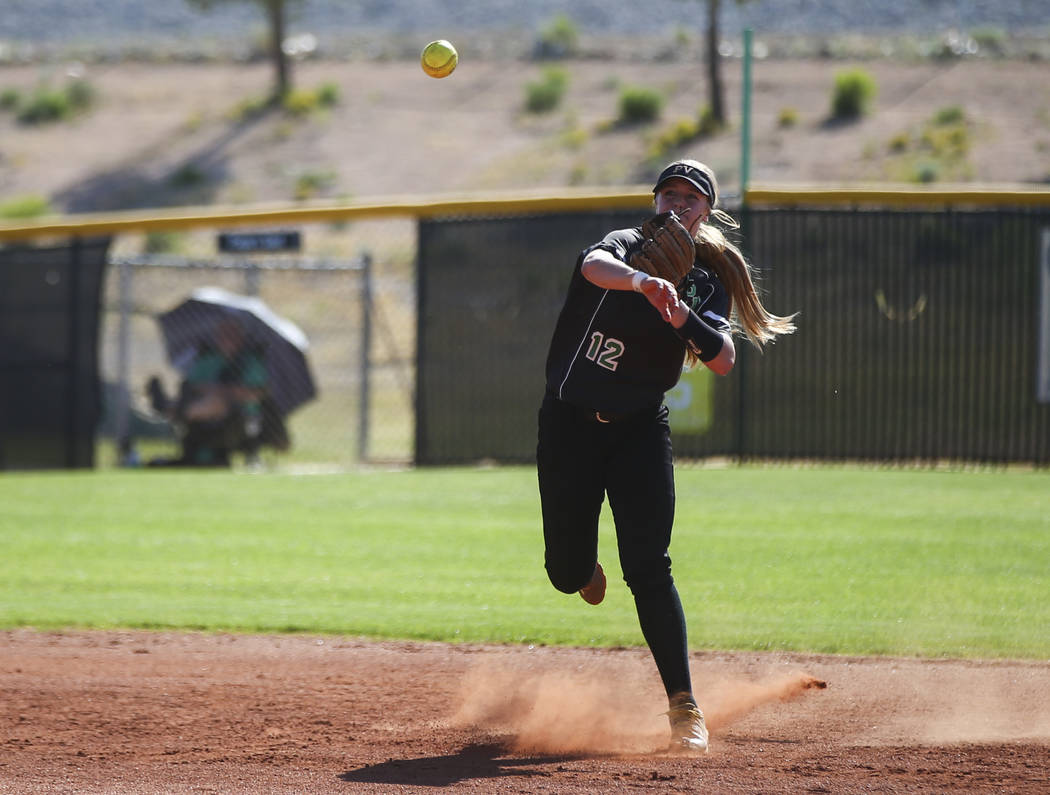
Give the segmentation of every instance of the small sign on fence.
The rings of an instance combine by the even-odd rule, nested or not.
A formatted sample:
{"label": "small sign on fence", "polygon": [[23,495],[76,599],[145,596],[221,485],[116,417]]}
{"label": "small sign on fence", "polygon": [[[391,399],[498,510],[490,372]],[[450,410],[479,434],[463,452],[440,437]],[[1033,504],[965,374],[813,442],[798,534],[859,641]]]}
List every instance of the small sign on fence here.
{"label": "small sign on fence", "polygon": [[301,233],[297,231],[275,231],[256,233],[219,233],[218,238],[218,246],[220,251],[228,253],[251,253],[268,252],[299,251],[301,247]]}

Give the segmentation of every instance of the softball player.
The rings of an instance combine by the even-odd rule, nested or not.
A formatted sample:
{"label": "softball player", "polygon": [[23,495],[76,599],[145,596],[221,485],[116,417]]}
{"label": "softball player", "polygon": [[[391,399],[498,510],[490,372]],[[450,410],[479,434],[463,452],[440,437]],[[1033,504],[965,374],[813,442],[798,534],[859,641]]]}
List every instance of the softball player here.
{"label": "softball player", "polygon": [[795,329],[791,318],[768,314],[759,300],[747,260],[708,219],[736,228],[735,220],[717,208],[718,186],[712,169],[694,160],[673,162],[660,174],[653,191],[656,214],[673,213],[692,239],[683,278],[676,283],[647,272],[660,236],[649,239],[644,227],[615,230],[579,255],[549,349],[546,367],[546,392],[539,414],[537,458],[545,547],[545,566],[553,587],[567,594],[578,592],[588,604],[598,605],[605,596],[606,578],[597,557],[599,513],[606,494],[614,517],[619,558],[624,578],[633,595],[640,625],[668,695],[672,750],[705,753],[709,735],[692,691],[685,618],[672,575],[669,553],[675,501],[671,436],[664,394],[678,382],[684,364],[702,363],[719,375],[727,374],[735,363],[734,328],[739,328],[758,346]]}

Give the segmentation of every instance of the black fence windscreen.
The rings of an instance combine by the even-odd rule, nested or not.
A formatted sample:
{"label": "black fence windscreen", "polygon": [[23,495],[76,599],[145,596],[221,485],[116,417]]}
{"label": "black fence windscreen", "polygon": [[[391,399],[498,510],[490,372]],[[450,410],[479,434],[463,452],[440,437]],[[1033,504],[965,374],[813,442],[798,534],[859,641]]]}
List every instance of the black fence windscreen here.
{"label": "black fence windscreen", "polygon": [[93,466],[95,433],[101,403],[97,368],[99,301],[109,239],[75,241],[62,247],[10,247],[0,249],[0,469],[80,468]]}
{"label": "black fence windscreen", "polygon": [[[688,373],[668,397],[677,456],[902,460],[1022,461],[1044,464],[1050,461],[1050,231],[1050,214],[1045,210],[919,211],[799,209],[753,209],[742,213],[742,247],[758,269],[765,306],[779,315],[798,311],[798,331],[760,352],[738,338],[738,362],[730,376],[717,377],[702,369]],[[577,253],[612,228],[637,224],[645,213],[617,212],[491,219],[444,219],[421,222],[419,254],[419,329],[416,460],[423,464],[479,461],[527,462],[534,459],[536,411],[541,397],[547,345]]]}

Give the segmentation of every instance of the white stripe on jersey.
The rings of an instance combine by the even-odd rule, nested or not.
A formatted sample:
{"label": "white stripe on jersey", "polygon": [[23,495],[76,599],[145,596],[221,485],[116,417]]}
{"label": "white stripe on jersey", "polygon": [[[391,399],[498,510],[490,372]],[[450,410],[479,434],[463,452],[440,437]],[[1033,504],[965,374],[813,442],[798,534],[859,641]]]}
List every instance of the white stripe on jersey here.
{"label": "white stripe on jersey", "polygon": [[577,349],[567,369],[564,377],[558,388],[558,396],[561,400],[564,386],[571,372],[580,352],[587,342],[593,322],[599,311],[610,290],[606,289],[596,307],[585,330],[585,332]]}

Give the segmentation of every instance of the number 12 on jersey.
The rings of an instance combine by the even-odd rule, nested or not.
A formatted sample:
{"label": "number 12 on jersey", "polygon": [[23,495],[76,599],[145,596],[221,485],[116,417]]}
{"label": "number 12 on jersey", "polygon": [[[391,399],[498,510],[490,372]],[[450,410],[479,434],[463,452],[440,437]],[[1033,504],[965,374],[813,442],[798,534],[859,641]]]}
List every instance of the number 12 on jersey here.
{"label": "number 12 on jersey", "polygon": [[601,332],[594,331],[590,338],[590,343],[586,352],[586,358],[607,369],[613,371],[617,369],[620,359],[626,347],[623,342],[614,338],[605,338]]}

